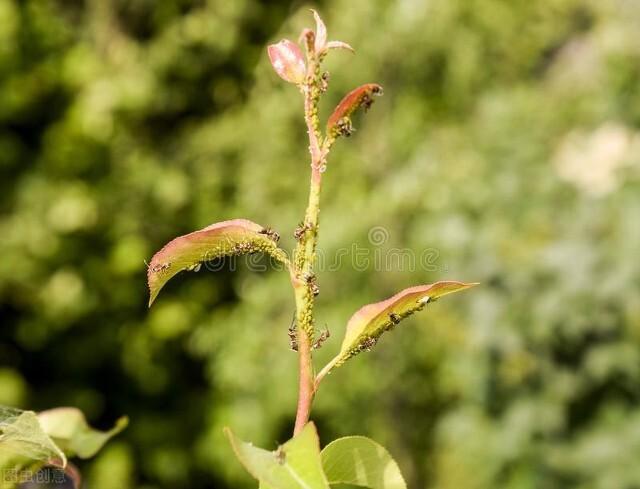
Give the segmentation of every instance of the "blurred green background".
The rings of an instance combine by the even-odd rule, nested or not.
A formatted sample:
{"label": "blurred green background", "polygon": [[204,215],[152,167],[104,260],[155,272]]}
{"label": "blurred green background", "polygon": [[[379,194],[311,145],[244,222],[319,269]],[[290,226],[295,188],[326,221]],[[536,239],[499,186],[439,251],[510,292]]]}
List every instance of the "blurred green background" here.
{"label": "blurred green background", "polygon": [[[336,270],[319,272],[318,322],[334,334],[316,357],[318,368],[337,351],[347,319],[360,305],[382,299],[407,286],[442,279],[481,281],[483,286],[432,306],[326,379],[313,412],[323,443],[346,434],[364,434],[384,443],[397,458],[413,489],[572,488],[629,489],[640,487],[640,8],[639,0],[359,0],[318,2],[234,0],[0,0],[0,403],[37,410],[60,405],[80,406],[95,426],[108,427],[121,413],[130,415],[131,426],[92,461],[79,464],[91,489],[256,487],[234,458],[221,432],[224,426],[268,449],[290,437],[296,396],[296,356],[288,350],[287,332],[294,306],[285,272],[220,271],[181,275],[166,287],[151,311],[146,308],[145,261],[172,237],[227,218],[245,217],[280,230],[284,247],[293,247],[292,231],[304,213],[309,169],[299,93],[272,72],[264,46],[284,36],[294,39],[312,20],[307,7],[319,8],[332,38],[352,43],[358,55],[334,51],[327,60],[332,82],[322,105],[325,117],[345,92],[364,82],[381,82],[386,92],[366,117],[356,120],[357,134],[335,146],[325,178],[320,246],[329,258],[343,248],[385,253],[401,247],[431,256],[429,266],[356,267],[350,254]],[[383,242],[372,243],[371,228],[383,227]]]}

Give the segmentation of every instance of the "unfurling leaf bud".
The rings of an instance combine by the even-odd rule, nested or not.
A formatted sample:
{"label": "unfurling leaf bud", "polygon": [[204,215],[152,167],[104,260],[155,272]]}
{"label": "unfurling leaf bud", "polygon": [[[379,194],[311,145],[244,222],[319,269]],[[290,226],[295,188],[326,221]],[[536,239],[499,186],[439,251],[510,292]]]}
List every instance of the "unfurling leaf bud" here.
{"label": "unfurling leaf bud", "polygon": [[316,55],[321,58],[329,49],[346,49],[354,52],[353,48],[347,43],[340,41],[331,41],[327,42],[327,30],[323,21],[319,15],[315,10],[311,9],[316,23],[315,39],[313,39],[314,45],[314,51]]}
{"label": "unfurling leaf bud", "polygon": [[306,67],[303,55],[297,44],[287,39],[284,39],[279,42],[268,47],[268,54],[273,67],[278,75],[286,81],[291,83],[300,84],[304,82],[306,74]]}

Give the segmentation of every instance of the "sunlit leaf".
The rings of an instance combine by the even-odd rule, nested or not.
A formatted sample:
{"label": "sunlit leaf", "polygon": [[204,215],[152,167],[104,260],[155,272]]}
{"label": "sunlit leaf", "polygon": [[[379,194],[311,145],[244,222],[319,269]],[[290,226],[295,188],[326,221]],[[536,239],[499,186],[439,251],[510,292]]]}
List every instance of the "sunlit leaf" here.
{"label": "sunlit leaf", "polygon": [[416,286],[406,289],[386,300],[364,306],[355,313],[348,322],[345,335],[340,352],[335,361],[335,365],[338,366],[351,357],[362,351],[371,349],[383,333],[392,329],[403,319],[424,308],[426,304],[432,302],[445,295],[464,290],[476,285],[476,283],[465,283],[453,281],[442,281],[431,284]]}
{"label": "sunlit leaf", "polygon": [[109,439],[123,430],[128,425],[128,419],[124,417],[118,419],[114,427],[106,432],[95,430],[89,426],[84,415],[79,409],[71,407],[63,407],[40,412],[37,416],[42,428],[67,455],[88,458],[96,454]]}
{"label": "sunlit leaf", "polygon": [[349,136],[352,131],[351,115],[359,108],[363,107],[365,111],[369,109],[373,102],[373,97],[382,95],[383,91],[380,85],[374,83],[370,83],[361,86],[353,90],[346,95],[337,106],[329,118],[327,124],[327,133],[330,137],[345,136]]}
{"label": "sunlit leaf", "polygon": [[406,489],[406,484],[397,464],[385,448],[369,438],[358,436],[351,436],[338,439],[332,442],[323,449],[321,454],[323,469],[330,484],[350,484],[375,489]]}
{"label": "sunlit leaf", "polygon": [[43,462],[54,466],[65,467],[67,462],[65,454],[47,434],[41,425],[35,412],[31,411],[23,411],[12,408],[0,406],[0,453],[4,453],[8,461],[13,454],[35,461]]}
{"label": "sunlit leaf", "polygon": [[313,423],[308,423],[300,433],[273,452],[255,447],[251,444],[238,439],[228,428],[225,432],[239,460],[253,477],[260,481],[260,487],[264,489],[328,489],[329,485],[322,470],[319,442],[317,432]]}
{"label": "sunlit leaf", "polygon": [[248,254],[258,252],[264,252],[283,263],[287,261],[286,253],[277,247],[278,235],[272,231],[251,221],[243,219],[235,219],[214,224],[195,232],[175,238],[154,255],[148,267],[147,276],[150,293],[149,305],[151,305],[164,285],[174,276],[182,270],[192,270],[197,271],[202,263],[224,256]]}
{"label": "sunlit leaf", "polygon": [[268,46],[268,54],[272,65],[277,74],[287,82],[298,84],[304,82],[306,74],[306,66],[302,52],[297,44],[287,39],[284,39],[279,42]]}

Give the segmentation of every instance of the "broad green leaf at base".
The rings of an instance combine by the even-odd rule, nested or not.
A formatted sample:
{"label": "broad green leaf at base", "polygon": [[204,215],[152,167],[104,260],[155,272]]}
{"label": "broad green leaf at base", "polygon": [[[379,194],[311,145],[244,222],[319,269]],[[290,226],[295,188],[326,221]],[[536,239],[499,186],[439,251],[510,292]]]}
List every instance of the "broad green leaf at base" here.
{"label": "broad green leaf at base", "polygon": [[52,464],[64,467],[67,462],[65,454],[48,435],[41,425],[35,412],[31,411],[22,411],[17,409],[0,406],[0,455],[6,464],[11,464],[13,456],[24,457],[29,460]]}
{"label": "broad green leaf at base", "polygon": [[313,423],[309,423],[300,433],[280,447],[275,452],[261,449],[239,439],[227,428],[225,432],[237,457],[252,476],[260,481],[260,488],[265,489],[328,489],[329,485],[322,470],[319,442],[317,432]]}
{"label": "broad green leaf at base", "polygon": [[406,489],[406,484],[397,464],[385,448],[368,438],[361,436],[351,436],[338,439],[332,442],[323,449],[321,453],[323,469],[331,485],[336,484],[350,484],[375,489]]}

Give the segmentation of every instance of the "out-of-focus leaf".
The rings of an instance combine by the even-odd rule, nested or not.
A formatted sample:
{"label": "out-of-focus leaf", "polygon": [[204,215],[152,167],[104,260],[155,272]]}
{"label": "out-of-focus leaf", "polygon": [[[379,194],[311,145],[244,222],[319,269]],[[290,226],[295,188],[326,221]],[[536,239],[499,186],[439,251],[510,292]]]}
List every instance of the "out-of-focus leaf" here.
{"label": "out-of-focus leaf", "polygon": [[286,253],[277,247],[278,235],[269,229],[245,219],[235,219],[217,223],[195,232],[175,238],[154,255],[148,267],[147,276],[150,293],[149,306],[151,305],[166,282],[182,270],[192,270],[197,271],[202,263],[223,256],[248,254],[263,251],[284,264],[287,260]]}
{"label": "out-of-focus leaf", "polygon": [[227,428],[225,432],[239,460],[254,478],[260,481],[262,488],[275,489],[328,489],[329,485],[323,472],[321,463],[319,441],[316,429],[313,423],[308,423],[302,431],[275,451],[261,449],[239,439]]}
{"label": "out-of-focus leaf", "polygon": [[327,133],[330,137],[345,136],[350,136],[352,129],[350,116],[359,108],[363,107],[365,111],[369,109],[373,102],[373,97],[382,95],[383,91],[381,84],[369,83],[358,87],[347,94],[336,107],[327,122]]}
{"label": "out-of-focus leaf", "polygon": [[315,40],[315,45],[314,45],[316,53],[321,52],[325,46],[327,39],[327,32],[326,27],[323,21],[319,15],[316,10],[311,9],[316,23]]}
{"label": "out-of-focus leaf", "polygon": [[306,74],[306,67],[303,55],[298,45],[288,39],[284,39],[279,42],[268,46],[268,54],[272,65],[277,74],[287,82],[298,84],[304,82]]}
{"label": "out-of-focus leaf", "polygon": [[12,454],[34,461],[44,462],[50,465],[61,467],[65,467],[67,463],[65,454],[48,435],[41,425],[35,412],[31,411],[22,411],[14,408],[0,407],[0,454],[4,453],[6,457],[1,458],[8,463],[13,463]]}
{"label": "out-of-focus leaf", "polygon": [[128,425],[128,417],[122,417],[117,420],[113,428],[105,432],[96,430],[89,426],[84,415],[79,409],[71,407],[63,407],[40,412],[37,416],[44,432],[69,456],[77,456],[81,458],[89,458],[99,451],[108,440],[123,430]]}
{"label": "out-of-focus leaf", "polygon": [[[354,52],[353,48],[347,43],[340,41],[331,41],[327,42],[327,30],[325,24],[316,10],[311,9],[316,23],[316,30],[314,36],[314,50],[317,55],[320,55],[330,49],[346,49]],[[305,36],[307,32],[303,31],[303,36]]]}
{"label": "out-of-focus leaf", "polygon": [[352,52],[356,52],[355,51],[352,46],[345,42],[341,41],[330,41],[325,45],[325,49],[329,50],[330,49],[344,49],[348,50]]}
{"label": "out-of-focus leaf", "polygon": [[406,489],[406,484],[397,464],[385,448],[371,439],[360,436],[351,436],[338,439],[332,442],[323,449],[321,453],[322,463],[324,471],[330,484],[349,484],[376,489]]}
{"label": "out-of-focus leaf", "polygon": [[464,290],[478,284],[452,281],[442,281],[431,284],[410,287],[383,301],[364,306],[355,313],[348,322],[344,339],[339,354],[336,358],[335,365],[338,366],[351,357],[362,351],[371,349],[383,333],[392,329],[403,319],[424,308],[427,303],[432,302],[445,295]]}

